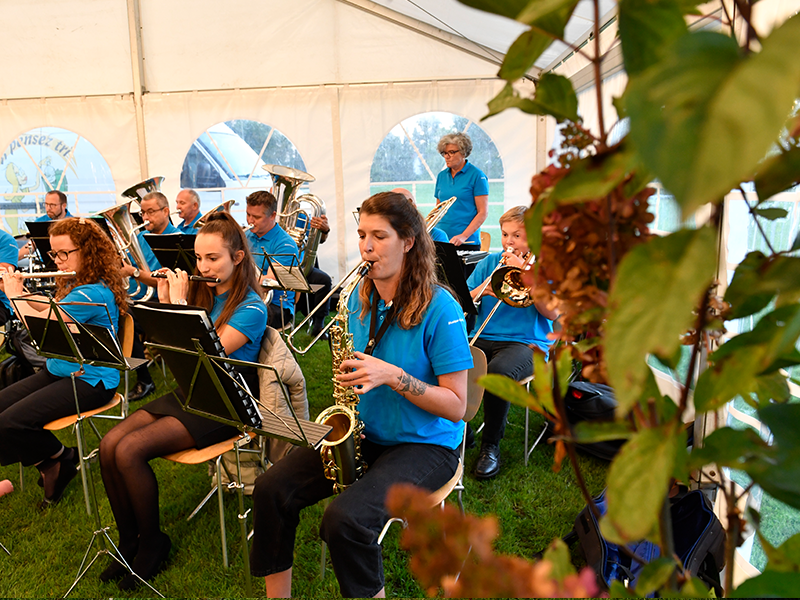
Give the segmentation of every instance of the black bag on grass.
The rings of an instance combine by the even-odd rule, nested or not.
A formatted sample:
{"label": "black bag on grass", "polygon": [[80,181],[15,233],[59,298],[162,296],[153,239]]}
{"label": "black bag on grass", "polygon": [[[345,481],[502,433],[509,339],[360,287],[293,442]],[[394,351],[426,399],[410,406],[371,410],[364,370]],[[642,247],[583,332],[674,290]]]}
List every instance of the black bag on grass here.
{"label": "black bag on grass", "polygon": [[[715,590],[717,597],[721,597],[720,571],[724,566],[725,532],[719,520],[711,509],[711,504],[701,490],[695,490],[671,499],[671,511],[674,547],[686,570]],[[564,539],[574,539],[575,533],[588,565],[597,573],[598,584],[607,589],[615,579],[634,588],[643,566],[621,550],[619,545],[608,542],[601,535],[598,522],[587,505],[576,518],[573,533]],[[631,552],[648,562],[659,557],[660,551],[657,545],[647,541],[627,545]],[[607,507],[605,490],[593,500],[601,515],[605,514]]]}

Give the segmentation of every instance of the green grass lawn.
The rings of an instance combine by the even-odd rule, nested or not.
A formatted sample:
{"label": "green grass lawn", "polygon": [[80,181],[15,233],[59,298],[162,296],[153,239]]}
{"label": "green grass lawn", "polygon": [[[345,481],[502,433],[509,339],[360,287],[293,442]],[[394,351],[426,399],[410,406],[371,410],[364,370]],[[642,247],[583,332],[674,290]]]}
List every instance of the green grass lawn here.
{"label": "green grass lawn", "polygon": [[[92,535],[93,520],[87,516],[79,477],[71,483],[60,504],[41,513],[35,508],[42,495],[33,466],[25,469],[25,490],[20,490],[18,465],[0,467],[0,479],[11,479],[17,491],[0,499],[0,542],[12,552],[11,557],[0,551],[0,597],[50,597],[63,595],[71,584]],[[498,552],[530,557],[556,537],[566,534],[584,503],[569,466],[557,474],[552,471],[553,447],[541,444],[533,453],[527,468],[523,463],[524,410],[512,406],[506,437],[502,445],[504,467],[496,479],[479,483],[470,475],[466,478],[465,505],[467,512],[480,515],[497,514],[502,530],[496,544]],[[212,484],[206,466],[184,466],[157,459],[152,464],[159,480],[162,529],[172,538],[173,550],[167,569],[153,580],[153,585],[168,597],[241,597],[246,596],[235,495],[227,496],[225,506],[231,567],[226,571],[222,565],[216,500],[212,500],[190,523],[185,520]],[[321,505],[305,510],[298,533],[295,554],[293,595],[314,598],[341,597],[337,583],[329,563],[324,578],[320,578],[320,545],[318,530],[322,509]],[[424,593],[408,572],[408,557],[398,546],[400,527],[395,527],[386,538],[383,549],[387,597],[424,597]],[[326,345],[320,344],[299,361],[307,378],[312,418],[331,403],[330,353]],[[104,556],[100,565],[95,564],[71,595],[79,597],[100,597],[123,596],[114,583],[102,584],[97,577],[108,559]],[[607,465],[590,457],[580,456],[581,465],[592,493],[602,490]],[[110,525],[113,540],[118,539],[97,468],[95,481],[103,525]],[[161,394],[169,387],[158,369],[150,367]],[[471,473],[478,449],[467,451],[466,470]],[[543,425],[539,416],[532,416],[531,434],[537,435]],[[74,436],[67,431],[58,434],[65,444],[75,445]],[[253,581],[254,594],[263,596],[263,581]],[[99,421],[100,431],[107,431],[114,423]],[[92,433],[88,435],[93,447],[97,442]],[[480,412],[472,425],[483,421]],[[247,497],[247,509],[253,505]]]}

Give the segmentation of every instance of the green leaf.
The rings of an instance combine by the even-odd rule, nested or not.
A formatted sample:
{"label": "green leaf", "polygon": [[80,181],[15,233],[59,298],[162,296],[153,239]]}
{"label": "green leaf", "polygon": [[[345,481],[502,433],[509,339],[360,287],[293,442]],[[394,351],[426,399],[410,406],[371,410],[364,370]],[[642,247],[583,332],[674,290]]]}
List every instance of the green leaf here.
{"label": "green leaf", "polygon": [[768,457],[773,453],[768,444],[762,440],[758,434],[751,429],[738,430],[728,427],[723,427],[716,430],[703,440],[703,447],[694,448],[690,455],[689,462],[689,469],[698,469],[710,464],[715,464],[719,467],[730,467],[738,469],[747,461],[755,457]]}
{"label": "green leaf", "polygon": [[784,209],[778,208],[756,208],[752,210],[754,213],[763,218],[771,221],[786,217],[788,215],[788,211]]}
{"label": "green leaf", "polygon": [[523,77],[547,48],[556,40],[563,38],[565,27],[575,8],[578,0],[547,1],[547,9],[530,23],[531,29],[523,33],[513,42],[506,55],[498,74],[501,79],[511,82]]}
{"label": "green leaf", "polygon": [[775,291],[761,290],[760,281],[762,276],[761,272],[767,264],[768,260],[764,254],[758,251],[749,253],[736,269],[732,280],[725,294],[725,301],[731,305],[731,318],[741,318],[758,312],[764,309],[775,295]]}
{"label": "green leaf", "polygon": [[573,430],[573,438],[576,443],[591,443],[614,440],[627,439],[631,437],[632,433],[629,426],[623,422],[592,422],[584,421],[576,424]]}
{"label": "green leaf", "polygon": [[601,533],[608,541],[623,544],[643,539],[657,532],[660,509],[665,499],[674,464],[677,447],[682,441],[681,431],[671,426],[636,432],[623,447],[613,461],[609,470],[607,491],[608,511],[601,521]]}
{"label": "green leaf", "polygon": [[800,233],[799,231],[791,247],[791,251],[793,251],[800,250]]}
{"label": "green leaf", "polygon": [[609,590],[609,598],[638,598],[639,596],[634,592],[625,587],[625,586],[621,581],[617,580],[612,580]]}
{"label": "green leaf", "polygon": [[775,453],[770,460],[753,460],[746,464],[744,469],[763,490],[775,498],[795,508],[800,508],[800,438],[797,434],[800,429],[800,404],[787,403],[767,406],[758,410],[759,419],[770,428],[773,435],[773,449]]}
{"label": "green leaf", "polygon": [[529,248],[534,255],[538,255],[539,251],[541,247],[543,218],[545,213],[546,203],[543,201],[536,203],[525,211],[525,226]]}
{"label": "green leaf", "polygon": [[544,74],[540,80],[533,99],[524,98],[518,95],[509,82],[500,93],[488,103],[489,113],[480,120],[484,120],[509,108],[517,108],[528,114],[541,115],[551,115],[559,122],[566,120],[579,121],[577,110],[577,97],[570,81],[563,76],[552,74]]}
{"label": "green leaf", "polygon": [[682,36],[669,48],[661,62],[631,78],[625,98],[625,108],[631,119],[630,134],[641,154],[645,164],[672,193],[686,216],[707,202],[719,202],[729,190],[753,176],[758,164],[778,137],[798,92],[797,83],[800,78],[800,17],[791,18],[764,40],[761,52],[743,57],[735,40],[722,34],[703,31]]}
{"label": "green leaf", "polygon": [[552,390],[553,375],[551,363],[548,362],[543,354],[539,352],[534,352],[533,357],[534,375],[533,386],[536,397],[540,405],[548,412],[552,414],[556,414]]}
{"label": "green leaf", "polygon": [[555,360],[556,366],[556,371],[558,375],[559,387],[560,394],[562,397],[566,393],[572,373],[573,369],[572,357],[570,352],[564,351],[558,354]]}
{"label": "green leaf", "polygon": [[541,405],[534,396],[528,393],[525,387],[507,376],[495,374],[489,374],[483,376],[478,379],[478,384],[494,395],[516,405],[528,408],[533,408],[539,412],[543,411]]}
{"label": "green leaf", "polygon": [[[752,361],[754,355],[742,352],[730,357],[723,361],[718,361],[701,373],[696,386],[694,397],[695,408],[697,412],[702,413],[718,409],[739,395],[745,396],[754,391],[756,385],[755,381],[758,368]],[[762,354],[763,348],[753,347]]]}
{"label": "green leaf", "polygon": [[609,298],[610,313],[606,325],[606,355],[609,378],[618,400],[617,415],[625,415],[641,395],[646,382],[648,368],[645,358],[649,352],[663,357],[674,354],[680,346],[680,335],[692,326],[695,319],[693,312],[714,275],[716,235],[709,227],[696,230],[682,230],[668,236],[655,238],[631,250],[620,263],[616,279]]}
{"label": "green leaf", "polygon": [[800,573],[787,573],[770,571],[766,571],[760,575],[747,580],[738,587],[731,593],[731,597],[742,598],[787,598],[796,597],[800,588]]}
{"label": "green leaf", "polygon": [[667,47],[678,38],[687,33],[687,26],[677,0],[620,0],[618,14],[619,22],[619,34],[623,51],[625,70],[630,76],[636,75],[661,59]]}
{"label": "green leaf", "polygon": [[786,377],[779,371],[775,371],[769,374],[757,377],[755,380],[755,387],[753,391],[757,396],[761,405],[766,405],[772,402],[788,402],[791,396]]}
{"label": "green leaf", "polygon": [[676,568],[676,562],[669,558],[660,557],[649,562],[642,570],[637,580],[635,591],[638,595],[645,597],[651,594],[665,585]]}
{"label": "green leaf", "polygon": [[682,587],[681,590],[681,597],[692,598],[713,598],[717,596],[698,578],[690,577]]}
{"label": "green leaf", "polygon": [[639,170],[644,170],[638,159],[637,153],[627,144],[623,142],[604,153],[587,157],[576,162],[570,168],[569,173],[556,184],[549,196],[548,202],[559,204],[582,202],[604,197],[621,183],[635,174]]}
{"label": "green leaf", "polygon": [[782,150],[780,154],[765,161],[759,169],[754,181],[759,200],[763,201],[800,183],[800,146],[796,146],[786,150]]}
{"label": "green leaf", "polygon": [[767,557],[766,571],[785,572],[800,572],[800,533],[794,535],[787,540],[778,548],[774,548],[764,537],[759,530],[758,534],[761,544]]}
{"label": "green leaf", "polygon": [[570,575],[574,575],[576,571],[572,563],[569,548],[561,539],[555,539],[547,549],[544,554],[543,559],[553,565],[549,575],[558,582],[563,582],[564,578]]}

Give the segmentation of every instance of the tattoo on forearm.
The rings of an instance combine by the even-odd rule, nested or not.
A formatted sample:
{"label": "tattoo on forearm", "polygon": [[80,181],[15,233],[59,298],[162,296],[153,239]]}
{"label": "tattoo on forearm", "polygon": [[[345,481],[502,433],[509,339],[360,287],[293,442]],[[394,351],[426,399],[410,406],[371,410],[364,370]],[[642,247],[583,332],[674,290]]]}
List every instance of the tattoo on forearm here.
{"label": "tattoo on forearm", "polygon": [[403,370],[398,378],[398,384],[394,387],[394,391],[399,392],[397,393],[409,392],[413,395],[420,396],[424,395],[430,385],[411,376],[404,371]]}

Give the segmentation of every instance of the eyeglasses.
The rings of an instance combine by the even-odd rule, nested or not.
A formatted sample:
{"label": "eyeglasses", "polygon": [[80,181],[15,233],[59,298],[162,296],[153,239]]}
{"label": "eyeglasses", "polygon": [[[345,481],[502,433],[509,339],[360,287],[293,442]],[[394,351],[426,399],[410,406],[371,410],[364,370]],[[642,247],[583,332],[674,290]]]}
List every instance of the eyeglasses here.
{"label": "eyeglasses", "polygon": [[441,155],[446,158],[448,158],[460,153],[460,152],[461,151],[458,150],[454,151],[445,151],[441,152]]}
{"label": "eyeglasses", "polygon": [[45,203],[44,206],[48,208],[57,208],[61,206],[61,203]]}
{"label": "eyeglasses", "polygon": [[162,211],[169,208],[165,207],[163,208],[144,210],[141,211],[141,214],[147,217],[149,217]]}
{"label": "eyeglasses", "polygon": [[69,255],[79,250],[78,248],[66,251],[62,250],[56,251],[51,250],[47,253],[53,261],[57,260],[63,262],[68,259]]}

